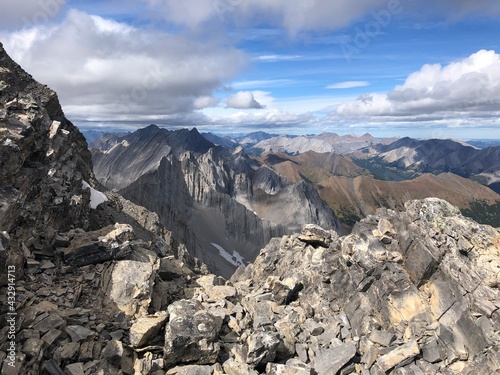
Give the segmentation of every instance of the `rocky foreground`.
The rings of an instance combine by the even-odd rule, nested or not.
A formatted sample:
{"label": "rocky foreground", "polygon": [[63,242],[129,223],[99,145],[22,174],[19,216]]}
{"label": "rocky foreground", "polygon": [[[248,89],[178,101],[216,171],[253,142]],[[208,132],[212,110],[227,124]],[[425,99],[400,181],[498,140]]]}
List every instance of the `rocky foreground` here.
{"label": "rocky foreground", "polygon": [[90,156],[80,132],[65,118],[54,92],[37,83],[7,56],[0,43],[0,283],[0,364],[2,374],[88,375],[93,374],[215,374],[219,375],[272,374],[496,374],[500,366],[500,231],[461,216],[458,210],[443,200],[433,199],[407,202],[404,213],[381,209],[356,225],[350,235],[339,238],[335,232],[308,225],[299,234],[272,239],[252,265],[240,270],[229,280],[210,274],[160,224],[158,216],[110,192],[104,198],[94,177]]}
{"label": "rocky foreground", "polygon": [[[89,233],[77,228],[62,235],[53,232],[51,249],[26,248],[25,278],[17,280],[16,368],[3,361],[3,374],[226,374],[230,375],[253,374],[495,374],[500,367],[500,293],[500,231],[462,217],[456,208],[440,199],[407,202],[405,213],[381,210],[356,225],[352,234],[338,239],[337,233],[306,225],[301,234],[273,239],[261,252],[255,263],[237,272],[229,281],[191,268],[172,253],[172,248],[166,241],[150,242],[138,239],[131,225],[118,224]],[[1,358],[8,352],[5,326],[2,330]],[[3,234],[2,247],[8,249],[9,237]]]}

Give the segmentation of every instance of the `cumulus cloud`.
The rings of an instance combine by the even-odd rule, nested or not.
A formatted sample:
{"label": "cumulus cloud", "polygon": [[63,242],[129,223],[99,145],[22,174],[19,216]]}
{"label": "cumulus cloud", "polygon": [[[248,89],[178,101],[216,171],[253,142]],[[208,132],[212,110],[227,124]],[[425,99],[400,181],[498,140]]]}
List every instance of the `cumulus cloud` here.
{"label": "cumulus cloud", "polygon": [[112,120],[119,118],[166,115],[187,112],[215,104],[212,93],[242,70],[246,63],[246,58],[243,53],[234,48],[205,41],[201,43],[187,37],[135,28],[125,24],[73,10],[62,23],[51,26],[39,26],[0,36],[8,53],[38,80],[50,86],[57,91],[68,116],[74,119],[91,119]]}
{"label": "cumulus cloud", "polygon": [[181,1],[173,0],[141,0],[152,8],[157,10],[165,19],[193,28],[198,27],[209,22],[218,21],[222,23],[228,20],[242,22],[265,18],[273,23],[283,26],[293,33],[301,29],[338,28],[348,25],[352,20],[360,17],[377,4],[386,5],[387,0],[372,0],[358,5],[349,0],[312,0],[308,1],[298,0],[188,0]]}
{"label": "cumulus cloud", "polygon": [[487,117],[497,117],[500,112],[500,55],[493,51],[480,50],[468,57],[444,66],[437,64],[423,66],[420,70],[409,75],[403,85],[396,86],[393,91],[386,94],[377,93],[363,95],[353,101],[344,102],[338,106],[334,115],[341,118],[362,118],[374,121],[437,121],[441,119],[457,119],[459,124],[472,119]]}
{"label": "cumulus cloud", "polygon": [[266,107],[257,101],[254,96],[254,93],[250,91],[240,91],[234,95],[227,98],[226,103],[226,108],[243,109],[262,109]]}

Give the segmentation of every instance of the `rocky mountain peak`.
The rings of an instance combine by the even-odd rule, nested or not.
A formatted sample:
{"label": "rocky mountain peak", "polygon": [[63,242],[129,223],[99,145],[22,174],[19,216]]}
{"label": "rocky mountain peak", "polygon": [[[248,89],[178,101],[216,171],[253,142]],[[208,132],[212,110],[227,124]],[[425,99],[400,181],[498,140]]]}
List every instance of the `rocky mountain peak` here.
{"label": "rocky mountain peak", "polygon": [[45,226],[59,227],[68,229],[70,225],[88,226],[88,193],[83,190],[82,180],[94,184],[91,156],[84,138],[71,122],[66,119],[55,92],[36,81],[8,56],[4,49],[0,47],[0,132],[2,139],[0,146],[0,192],[2,199],[0,226],[10,230],[15,227],[45,230]]}

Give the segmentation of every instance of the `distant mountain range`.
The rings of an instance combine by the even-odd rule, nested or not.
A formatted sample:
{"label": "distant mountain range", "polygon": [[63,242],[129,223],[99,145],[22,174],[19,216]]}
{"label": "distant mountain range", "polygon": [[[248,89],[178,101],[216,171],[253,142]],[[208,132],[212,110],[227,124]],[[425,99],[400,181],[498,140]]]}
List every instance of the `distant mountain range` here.
{"label": "distant mountain range", "polygon": [[[314,206],[327,206],[334,212],[326,214],[331,219],[338,215],[347,231],[357,221],[381,207],[400,209],[406,200],[433,197],[445,198],[478,221],[500,226],[500,147],[477,148],[462,142],[436,139],[420,140],[410,138],[392,139],[380,139],[367,134],[361,136],[324,133],[317,135],[298,136],[280,135],[258,132],[232,137],[199,132],[195,129],[191,130],[168,131],[153,125],[132,133],[119,133],[105,134],[91,142],[96,176],[108,188],[120,190],[127,197],[151,209],[159,204],[155,199],[143,194],[139,197],[137,192],[145,190],[141,184],[148,173],[157,173],[163,158],[167,157],[171,169],[179,168],[178,174],[185,180],[200,178],[186,176],[200,174],[214,180],[211,184],[201,183],[204,195],[209,190],[225,195],[248,211],[245,215],[256,215],[264,222],[256,225],[262,233],[255,237],[260,245],[273,233],[285,233],[315,215],[302,213],[296,222],[284,219],[283,207],[287,199],[297,194]],[[194,207],[202,198],[193,196],[197,190],[193,187],[184,187],[187,206]],[[208,242],[195,240],[191,245],[189,237],[198,238],[184,233],[180,238],[194,248]],[[216,240],[223,246],[221,238],[228,237],[221,233]],[[174,217],[165,221],[173,227]],[[303,188],[292,187],[301,182]],[[224,215],[227,226],[230,220]]]}
{"label": "distant mountain range", "polygon": [[[353,224],[381,207],[401,210],[406,200],[436,197],[448,200],[477,221],[500,226],[500,146],[480,149],[452,140],[379,139],[367,134],[360,136],[327,133],[305,136],[281,136],[260,132],[234,137],[220,137],[211,133],[200,134],[196,129],[169,131],[152,125],[132,133],[107,134],[91,143],[96,178],[106,187],[119,190],[125,197],[158,213],[166,226],[196,255],[213,267],[220,262],[216,245],[228,250],[239,248],[243,258],[250,260],[270,237],[292,232],[307,222],[332,225],[341,231],[349,231]],[[233,272],[234,265],[225,264],[226,269],[218,272]]]}
{"label": "distant mountain range", "polygon": [[[374,164],[363,163],[349,156],[330,153],[318,153],[310,151],[302,154],[293,156],[282,154],[268,153],[258,158],[259,162],[269,166],[291,181],[305,180],[311,183],[317,188],[321,198],[325,200],[341,220],[350,226],[362,218],[374,213],[377,208],[384,207],[392,209],[401,209],[408,200],[429,197],[437,197],[448,200],[479,220],[500,226],[500,195],[491,189],[474,181],[450,172],[424,173],[418,173],[409,169],[386,166],[382,168],[381,164]],[[360,166],[369,165],[370,169]],[[380,155],[376,159],[380,163]],[[474,206],[478,212],[474,213]]]}
{"label": "distant mountain range", "polygon": [[358,136],[351,134],[340,136],[334,133],[323,133],[315,135],[279,135],[262,132],[254,132],[246,135],[234,137],[226,136],[222,137],[209,133],[202,133],[203,136],[215,144],[227,147],[234,147],[238,145],[243,146],[248,153],[259,156],[264,153],[271,152],[277,152],[294,155],[309,151],[313,151],[322,153],[327,152],[334,152],[338,154],[346,154],[365,147],[380,144],[389,144],[398,138],[376,138],[368,134]]}
{"label": "distant mountain range", "polygon": [[379,144],[356,151],[350,155],[357,164],[371,171],[378,179],[405,179],[409,176],[417,176],[423,173],[433,173],[450,172],[466,178],[470,178],[499,192],[498,187],[500,180],[500,146],[481,149],[450,140],[433,139],[429,140],[417,140],[409,138],[403,138],[388,145]]}
{"label": "distant mountain range", "polygon": [[247,155],[242,147],[230,148],[215,145],[202,136],[196,129],[171,131],[151,126],[126,135],[108,136],[91,144],[96,178],[107,188],[116,189],[126,198],[158,213],[163,225],[172,231],[175,238],[186,244],[189,250],[212,269],[223,275],[231,275],[237,264],[228,261],[221,248],[230,254],[237,250],[236,259],[241,257],[247,262],[253,260],[259,251],[271,238],[299,230],[303,224],[312,223],[342,231],[342,227],[331,208],[322,200],[314,186],[306,181],[290,181],[265,164],[261,164]]}

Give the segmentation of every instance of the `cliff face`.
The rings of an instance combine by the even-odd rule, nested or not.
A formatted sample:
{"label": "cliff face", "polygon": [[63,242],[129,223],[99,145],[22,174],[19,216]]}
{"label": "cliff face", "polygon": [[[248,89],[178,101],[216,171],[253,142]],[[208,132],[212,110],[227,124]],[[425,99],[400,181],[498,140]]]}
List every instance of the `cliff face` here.
{"label": "cliff face", "polygon": [[175,238],[186,244],[191,253],[208,265],[213,272],[229,277],[240,263],[240,256],[244,265],[254,259],[258,252],[271,238],[299,230],[304,223],[312,223],[338,229],[339,225],[334,213],[322,200],[312,187],[303,182],[293,184],[266,166],[261,166],[247,155],[241,147],[230,149],[215,146],[202,137],[196,129],[170,132],[152,125],[129,135],[116,137],[99,150],[93,149],[96,177],[109,188],[117,188],[124,197],[158,213],[163,225],[171,230]]}
{"label": "cliff face", "polygon": [[[146,313],[150,302],[158,305],[158,297],[152,302],[150,289],[160,265],[160,257],[177,264],[189,265],[191,275],[205,268],[187,254],[185,247],[173,240],[171,234],[161,226],[157,215],[127,201],[117,194],[99,192],[92,170],[91,156],[83,136],[65,117],[54,91],[37,82],[9,57],[0,43],[0,322],[0,373],[5,374],[42,374],[83,373],[83,363],[87,373],[116,374],[109,362],[100,360],[106,352],[104,343],[126,323],[117,313],[124,311],[130,314]],[[113,276],[124,268],[133,273],[113,280]],[[125,290],[116,291],[116,285],[124,286]],[[92,359],[98,360],[89,366]]]}

